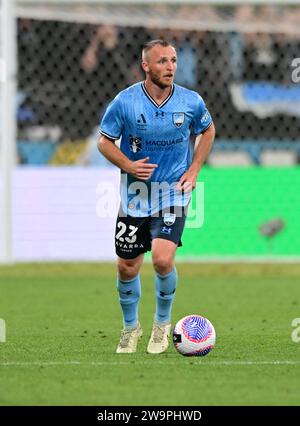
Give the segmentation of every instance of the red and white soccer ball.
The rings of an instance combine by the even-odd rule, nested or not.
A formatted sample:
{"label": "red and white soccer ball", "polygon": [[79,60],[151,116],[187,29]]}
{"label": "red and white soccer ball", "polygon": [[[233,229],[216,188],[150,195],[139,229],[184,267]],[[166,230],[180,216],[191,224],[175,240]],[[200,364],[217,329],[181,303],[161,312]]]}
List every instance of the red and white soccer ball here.
{"label": "red and white soccer ball", "polygon": [[206,356],[213,348],[216,341],[216,335],[214,327],[208,319],[199,315],[189,315],[179,320],[175,326],[173,332],[173,342],[175,347],[180,354],[187,356]]}

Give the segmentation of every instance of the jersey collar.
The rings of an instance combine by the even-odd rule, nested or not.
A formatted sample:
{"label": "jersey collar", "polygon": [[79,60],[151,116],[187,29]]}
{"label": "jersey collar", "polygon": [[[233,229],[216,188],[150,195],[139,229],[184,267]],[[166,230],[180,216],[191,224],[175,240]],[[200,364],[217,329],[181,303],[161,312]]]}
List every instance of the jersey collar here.
{"label": "jersey collar", "polygon": [[144,93],[147,97],[154,105],[155,107],[159,109],[163,107],[169,101],[172,96],[174,92],[175,87],[173,83],[169,96],[162,102],[162,103],[158,105],[154,99],[151,96],[147,90],[145,86],[145,82],[142,82],[141,85],[142,89]]}

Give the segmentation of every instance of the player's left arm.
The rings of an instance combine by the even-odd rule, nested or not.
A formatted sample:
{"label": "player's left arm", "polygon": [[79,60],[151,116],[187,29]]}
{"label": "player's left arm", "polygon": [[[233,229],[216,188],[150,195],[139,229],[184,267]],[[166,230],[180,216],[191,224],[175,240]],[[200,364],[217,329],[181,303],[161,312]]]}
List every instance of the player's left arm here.
{"label": "player's left arm", "polygon": [[181,177],[177,185],[177,190],[191,191],[196,187],[197,178],[202,166],[206,159],[212,147],[215,136],[215,127],[212,121],[210,126],[201,134],[197,136],[195,141],[196,149],[195,149],[192,162],[189,168]]}

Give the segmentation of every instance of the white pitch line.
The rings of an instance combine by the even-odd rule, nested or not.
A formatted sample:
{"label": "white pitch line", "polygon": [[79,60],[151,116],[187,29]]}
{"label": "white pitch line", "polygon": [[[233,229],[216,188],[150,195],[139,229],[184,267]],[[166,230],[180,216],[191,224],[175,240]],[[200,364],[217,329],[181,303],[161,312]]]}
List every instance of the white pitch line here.
{"label": "white pitch line", "polygon": [[[153,360],[147,361],[140,361],[136,360],[128,361],[98,361],[94,362],[76,361],[67,361],[63,362],[55,361],[43,361],[21,362],[1,362],[0,367],[31,367],[40,366],[44,367],[59,366],[77,366],[100,366],[139,365],[167,365],[179,365],[179,361],[177,362],[171,362],[166,359],[165,361]],[[261,361],[214,361],[198,360],[195,362],[193,362],[193,358],[190,359],[191,362],[182,364],[183,365],[189,365],[192,363],[193,365],[210,366],[208,365],[219,366],[225,365],[228,366],[245,366],[252,365],[256,366],[265,365],[300,365],[300,361],[285,360]]]}

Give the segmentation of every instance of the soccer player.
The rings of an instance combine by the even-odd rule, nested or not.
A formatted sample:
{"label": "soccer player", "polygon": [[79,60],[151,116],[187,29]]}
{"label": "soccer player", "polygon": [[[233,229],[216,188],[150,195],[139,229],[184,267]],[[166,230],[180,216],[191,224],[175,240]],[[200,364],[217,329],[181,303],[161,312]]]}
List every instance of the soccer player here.
{"label": "soccer player", "polygon": [[[176,49],[165,40],[153,40],[145,45],[142,52],[142,67],[146,75],[145,81],[137,83],[120,92],[109,105],[103,117],[100,127],[99,151],[121,170],[121,205],[116,223],[115,242],[118,272],[117,287],[123,315],[124,326],[116,353],[136,353],[138,340],[142,335],[142,329],[138,319],[138,304],[141,296],[140,271],[145,252],[152,250],[152,261],[155,272],[156,309],[152,331],[147,349],[147,353],[158,354],[166,351],[171,328],[171,311],[177,284],[177,273],[174,262],[177,247],[182,245],[181,239],[186,217],[186,209],[191,197],[191,191],[195,188],[198,174],[211,148],[215,133],[213,122],[203,100],[199,94],[174,83],[176,68]],[[195,135],[199,142],[194,150],[190,140],[190,135]],[[114,142],[121,138],[120,149]]]}

